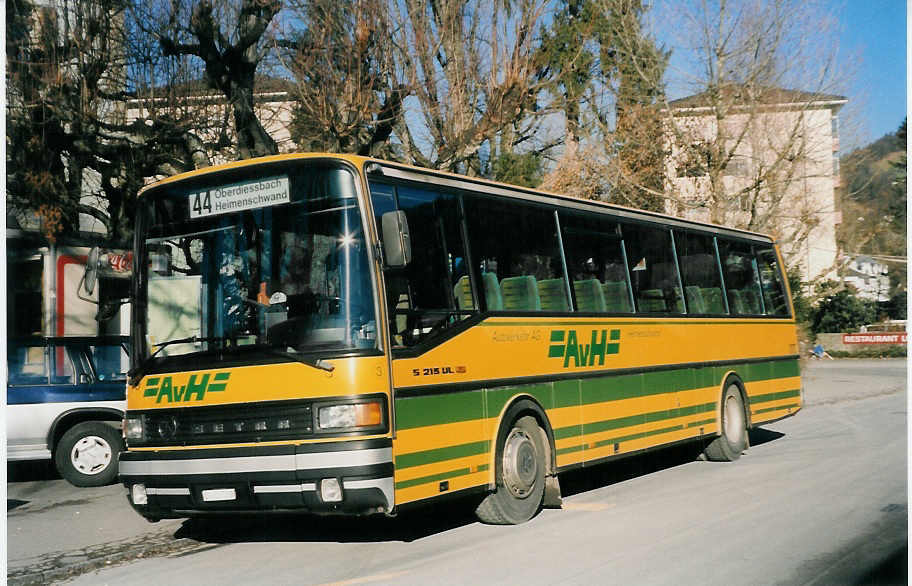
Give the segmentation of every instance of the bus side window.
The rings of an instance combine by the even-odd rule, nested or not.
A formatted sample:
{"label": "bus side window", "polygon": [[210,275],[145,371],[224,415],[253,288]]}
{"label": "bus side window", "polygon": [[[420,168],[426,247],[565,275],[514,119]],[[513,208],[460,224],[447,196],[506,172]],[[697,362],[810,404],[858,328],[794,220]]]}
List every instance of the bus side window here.
{"label": "bus side window", "polygon": [[756,261],[753,256],[752,247],[749,243],[718,238],[718,244],[720,257],[731,314],[750,315],[762,315],[764,310]]}
{"label": "bus side window", "polygon": [[472,257],[479,266],[482,280],[485,284],[486,300],[489,311],[499,309],[497,295],[492,281],[499,283],[501,308],[506,311],[533,311],[566,312],[571,310],[561,258],[554,212],[546,208],[513,201],[502,201],[482,196],[466,197],[466,219]]}
{"label": "bus side window", "polygon": [[387,299],[393,345],[402,347],[416,344],[432,333],[449,324],[453,316],[462,317],[477,309],[468,275],[460,226],[458,195],[407,186],[395,186],[372,183],[371,190],[374,212],[378,225],[383,214],[397,209],[406,213],[412,245],[412,260],[406,267],[386,269]]}
{"label": "bus side window", "polygon": [[675,241],[688,312],[694,314],[723,315],[727,314],[721,283],[721,279],[712,235],[675,231]]}
{"label": "bus side window", "polygon": [[684,306],[678,273],[673,253],[670,229],[630,224],[623,224],[622,230],[633,292],[636,302],[637,311],[644,313],[684,313]]}
{"label": "bus side window", "polygon": [[575,300],[575,309],[580,312],[609,313],[632,313],[627,275],[617,223],[607,218],[561,211],[560,217],[564,249]]}
{"label": "bus side window", "polygon": [[789,317],[789,308],[786,296],[783,277],[778,260],[775,249],[771,247],[759,247],[755,249],[763,295],[765,310],[765,314],[780,317]]}

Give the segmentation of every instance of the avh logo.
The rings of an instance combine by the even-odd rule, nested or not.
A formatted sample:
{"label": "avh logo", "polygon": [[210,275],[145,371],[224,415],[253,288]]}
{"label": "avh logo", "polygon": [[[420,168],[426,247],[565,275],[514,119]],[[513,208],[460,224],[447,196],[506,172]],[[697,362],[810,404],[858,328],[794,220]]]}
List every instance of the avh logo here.
{"label": "avh logo", "polygon": [[563,367],[569,367],[572,359],[574,366],[593,366],[597,357],[599,365],[604,365],[606,355],[619,353],[620,329],[603,330],[591,330],[590,340],[589,344],[579,344],[578,339],[582,337],[574,330],[551,330],[548,358],[563,358]]}
{"label": "avh logo", "polygon": [[[156,397],[156,403],[161,403],[163,398],[169,403],[181,402],[193,400],[202,401],[207,392],[220,392],[225,390],[231,372],[218,372],[213,376],[207,373],[201,376],[198,381],[196,374],[190,375],[189,379],[185,385],[178,385],[173,382],[171,376],[157,377],[151,377],[147,379],[145,388],[143,392],[144,397]],[[210,376],[213,381],[210,383]]]}

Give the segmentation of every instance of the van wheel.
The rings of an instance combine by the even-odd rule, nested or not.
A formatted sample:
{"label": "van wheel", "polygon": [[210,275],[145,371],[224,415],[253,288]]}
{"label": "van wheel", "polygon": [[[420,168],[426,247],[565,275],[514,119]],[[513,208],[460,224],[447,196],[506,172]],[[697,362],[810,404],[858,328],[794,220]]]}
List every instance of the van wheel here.
{"label": "van wheel", "polygon": [[72,484],[80,487],[101,486],[109,484],[116,479],[118,471],[118,456],[124,446],[120,431],[96,420],[77,424],[64,433],[56,447],[54,457],[56,467],[61,476]]}
{"label": "van wheel", "polygon": [[713,461],[733,461],[738,459],[747,448],[747,426],[744,406],[739,386],[732,381],[726,388],[722,403],[721,435],[713,440],[705,449],[706,459]]}
{"label": "van wheel", "polygon": [[525,416],[515,421],[498,448],[496,477],[497,485],[494,492],[486,496],[476,509],[476,515],[483,523],[503,525],[523,523],[532,518],[538,511],[541,505],[544,490],[545,470],[545,450],[540,429],[535,417]]}

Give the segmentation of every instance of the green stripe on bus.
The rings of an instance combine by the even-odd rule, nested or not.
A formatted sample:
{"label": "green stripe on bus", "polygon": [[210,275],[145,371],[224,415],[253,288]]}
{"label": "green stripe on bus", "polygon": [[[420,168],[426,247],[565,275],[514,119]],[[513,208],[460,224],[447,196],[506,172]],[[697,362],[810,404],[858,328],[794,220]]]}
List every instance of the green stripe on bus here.
{"label": "green stripe on bus", "polygon": [[800,390],[796,389],[795,390],[791,390],[761,395],[750,396],[749,400],[752,405],[754,404],[768,402],[788,398],[800,396]]}
{"label": "green stripe on bus", "polygon": [[753,412],[753,415],[759,415],[765,413],[776,411],[784,410],[794,408],[799,409],[800,405],[796,403],[794,404],[790,404],[768,408],[757,410]]}
{"label": "green stripe on bus", "polygon": [[[714,402],[688,407],[647,413],[590,423],[583,425],[583,435],[586,435],[648,423],[713,411],[716,406]],[[564,430],[573,429],[564,427],[553,431],[556,438],[569,437]]]}
{"label": "green stripe on bus", "polygon": [[[396,398],[396,425],[399,430],[440,424],[494,417],[502,411],[507,401],[518,394],[529,394],[546,410],[565,407],[586,406],[594,404],[718,386],[727,372],[736,372],[747,383],[798,376],[798,360],[784,359],[765,363],[746,363],[715,367],[700,368],[688,367],[664,371],[617,375],[510,386],[458,392]],[[799,395],[799,391],[789,391],[790,394],[780,396],[762,395],[751,399],[752,403]]]}
{"label": "green stripe on bus", "polygon": [[408,429],[432,425],[480,419],[484,418],[484,398],[482,389],[472,391],[434,395],[397,398],[395,404],[396,428],[401,429]]}
{"label": "green stripe on bus", "polygon": [[676,321],[666,320],[659,320],[653,321],[647,317],[631,315],[628,319],[623,317],[623,321],[616,319],[608,319],[597,321],[576,321],[560,320],[548,321],[543,319],[538,321],[508,321],[486,320],[477,325],[483,327],[552,327],[575,326],[606,326],[619,325],[623,326],[686,325],[727,325],[732,324],[743,325],[747,324],[780,325],[789,325],[794,323],[790,318],[732,318],[728,316],[722,316],[716,319],[700,319],[683,316]]}
{"label": "green stripe on bus", "polygon": [[[395,483],[395,489],[404,489],[429,483],[453,478],[470,474],[474,472],[469,468],[462,468],[428,476],[402,481]],[[487,471],[490,467],[486,464],[478,467],[475,472]]]}
{"label": "green stripe on bus", "polygon": [[400,455],[396,457],[395,464],[397,468],[406,468],[428,464],[486,453],[489,449],[489,441],[479,441],[470,443]]}
{"label": "green stripe on bus", "polygon": [[[594,448],[598,448],[617,443],[627,442],[648,437],[682,430],[686,428],[692,428],[717,422],[715,418],[708,419],[689,423],[686,425],[677,425],[664,428],[620,436],[599,441],[594,444]],[[580,451],[586,449],[586,443],[557,450],[557,455],[563,455]]]}

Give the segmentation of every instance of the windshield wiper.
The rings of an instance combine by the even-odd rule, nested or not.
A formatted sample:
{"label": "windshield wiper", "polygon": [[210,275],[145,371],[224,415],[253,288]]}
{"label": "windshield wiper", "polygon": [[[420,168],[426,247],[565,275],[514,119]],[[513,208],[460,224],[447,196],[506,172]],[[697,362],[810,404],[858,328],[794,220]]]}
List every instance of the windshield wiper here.
{"label": "windshield wiper", "polygon": [[175,344],[220,341],[224,341],[230,339],[225,337],[209,337],[189,336],[191,337],[180,338],[166,341],[160,344],[156,345],[156,350],[133,369],[128,372],[129,382],[130,386],[135,386],[146,372],[147,368],[153,361],[156,356],[165,348]]}
{"label": "windshield wiper", "polygon": [[333,364],[323,359],[319,359],[312,361],[292,352],[283,350],[267,345],[257,345],[256,348],[261,349],[267,353],[276,356],[288,358],[314,368],[324,370],[331,373],[335,368]]}

